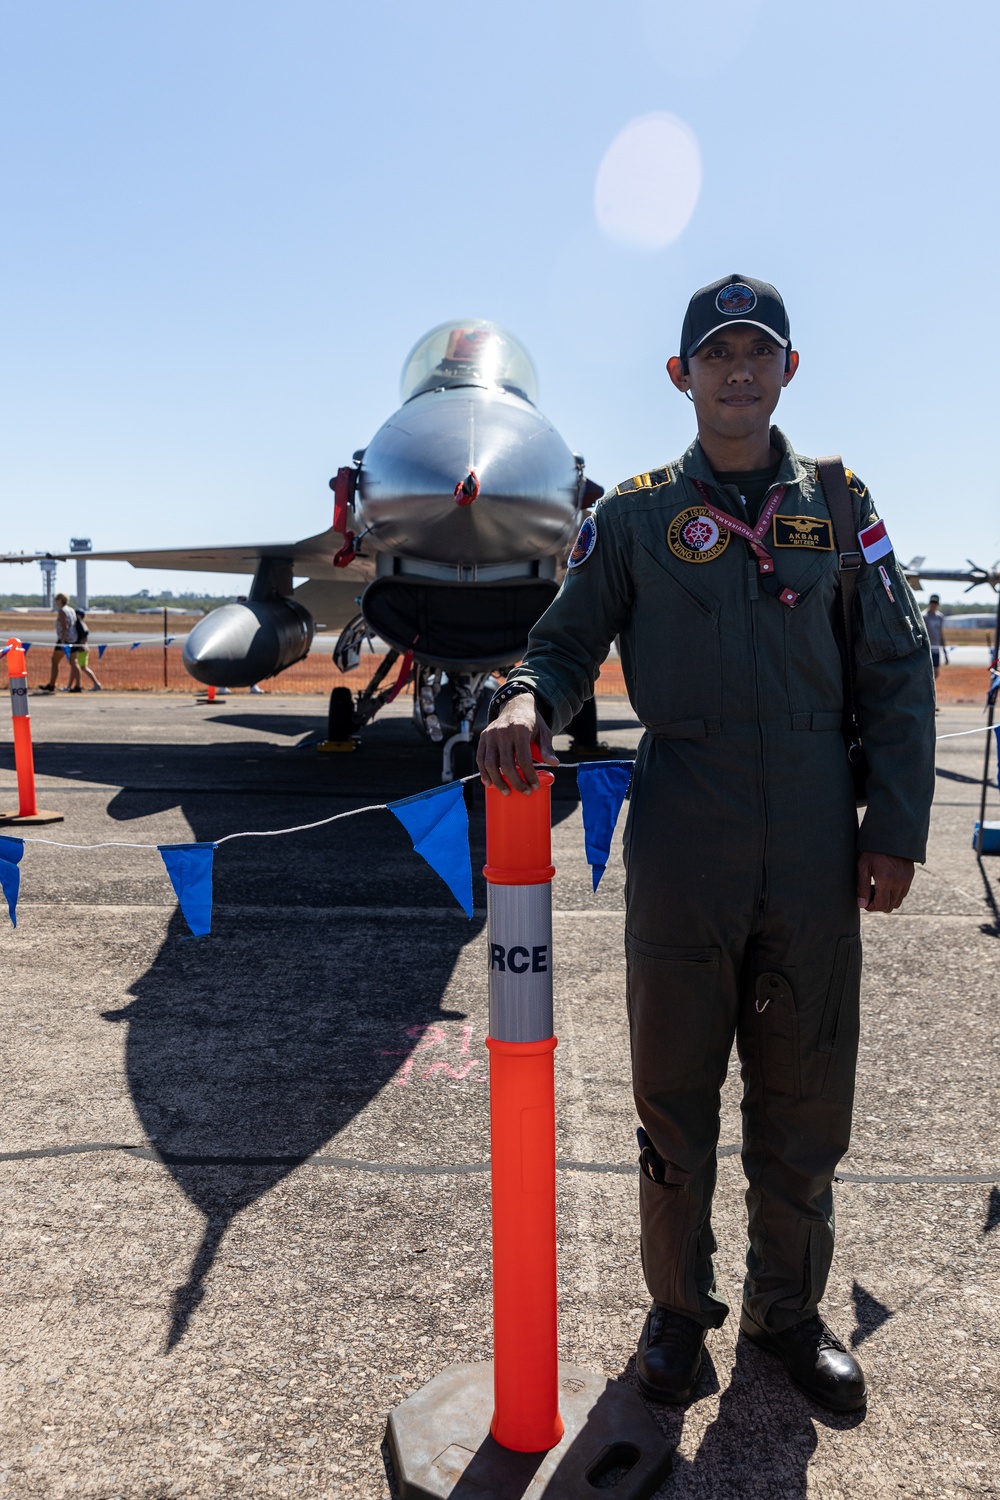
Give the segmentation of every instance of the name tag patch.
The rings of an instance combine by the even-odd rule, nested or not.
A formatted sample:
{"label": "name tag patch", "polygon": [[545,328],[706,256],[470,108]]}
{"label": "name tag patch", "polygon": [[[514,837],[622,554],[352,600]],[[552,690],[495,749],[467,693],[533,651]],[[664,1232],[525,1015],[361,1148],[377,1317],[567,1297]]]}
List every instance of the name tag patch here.
{"label": "name tag patch", "polygon": [[682,561],[693,563],[706,563],[718,557],[728,545],[730,538],[729,530],[722,531],[705,507],[690,507],[673,518],[667,530],[667,542],[672,553]]}
{"label": "name tag patch", "polygon": [[776,515],[773,520],[773,543],[775,547],[833,551],[834,545],[831,522],[825,519],[799,516]]}

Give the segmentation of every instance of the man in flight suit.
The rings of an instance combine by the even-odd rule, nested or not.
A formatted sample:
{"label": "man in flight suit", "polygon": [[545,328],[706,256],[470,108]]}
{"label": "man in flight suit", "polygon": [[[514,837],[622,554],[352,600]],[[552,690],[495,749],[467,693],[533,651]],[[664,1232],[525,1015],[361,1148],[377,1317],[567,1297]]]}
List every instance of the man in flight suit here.
{"label": "man in flight suit", "polygon": [[[553,765],[552,740],[592,694],[596,674],[616,636],[631,704],[646,729],[637,754],[625,837],[627,992],[635,1099],[641,1123],[640,1221],[643,1268],[653,1304],[640,1338],[637,1366],[641,1387],[653,1399],[682,1403],[697,1383],[706,1329],[720,1325],[729,1311],[715,1288],[711,1221],[721,1090],[734,1037],[743,1067],[743,1165],[748,1184],[749,1245],[740,1326],[747,1338],[780,1357],[797,1386],[832,1410],[857,1410],[868,1399],[864,1372],[818,1315],[834,1250],[833,1174],[849,1142],[859,1027],[860,910],[891,913],[903,901],[924,852],[933,790],[934,686],[924,625],[865,485],[847,470],[859,550],[840,553],[815,461],[797,455],[769,418],[798,366],[781,297],[767,283],[735,274],[694,294],[668,376],[694,403],[699,436],[680,460],[631,478],[607,494],[581,529],[561,591],[532,632],[524,661],[494,698],[478,752],[482,780],[504,791],[529,792],[537,785],[530,745]],[[860,826],[844,734],[845,682],[839,572],[858,569],[852,628],[855,706],[868,762],[867,808]]]}

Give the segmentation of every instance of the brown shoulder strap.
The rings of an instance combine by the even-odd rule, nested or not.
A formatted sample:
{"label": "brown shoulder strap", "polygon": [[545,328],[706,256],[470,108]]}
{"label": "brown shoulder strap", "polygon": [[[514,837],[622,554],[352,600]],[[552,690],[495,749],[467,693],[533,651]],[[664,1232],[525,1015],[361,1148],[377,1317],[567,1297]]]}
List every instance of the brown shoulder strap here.
{"label": "brown shoulder strap", "polygon": [[838,454],[817,459],[817,474],[823,489],[832,522],[839,562],[839,579],[845,638],[848,694],[852,717],[854,713],[853,604],[862,557],[858,547],[853,503],[842,460]]}

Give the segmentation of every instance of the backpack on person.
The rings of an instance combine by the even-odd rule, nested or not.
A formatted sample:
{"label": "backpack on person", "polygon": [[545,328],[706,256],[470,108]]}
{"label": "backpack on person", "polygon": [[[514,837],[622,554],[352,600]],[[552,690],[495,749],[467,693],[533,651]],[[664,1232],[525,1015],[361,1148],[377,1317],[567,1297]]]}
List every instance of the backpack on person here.
{"label": "backpack on person", "polygon": [[76,637],[75,645],[85,645],[89,636],[89,630],[85,622],[85,612],[77,608],[76,613],[75,627]]}

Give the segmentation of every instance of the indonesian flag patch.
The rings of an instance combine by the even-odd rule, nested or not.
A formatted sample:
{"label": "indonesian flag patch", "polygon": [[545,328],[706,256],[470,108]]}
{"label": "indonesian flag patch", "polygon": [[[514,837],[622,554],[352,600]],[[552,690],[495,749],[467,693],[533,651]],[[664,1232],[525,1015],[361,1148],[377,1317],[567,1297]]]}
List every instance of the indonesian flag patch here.
{"label": "indonesian flag patch", "polygon": [[892,551],[892,545],[883,520],[877,520],[858,533],[858,542],[864,558],[867,563],[874,563]]}

